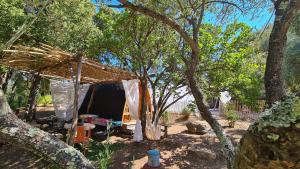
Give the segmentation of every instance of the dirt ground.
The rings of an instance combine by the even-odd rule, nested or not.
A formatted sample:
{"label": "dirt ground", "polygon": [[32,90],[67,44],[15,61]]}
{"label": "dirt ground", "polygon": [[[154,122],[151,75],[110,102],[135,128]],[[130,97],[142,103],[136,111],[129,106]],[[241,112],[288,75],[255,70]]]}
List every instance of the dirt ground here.
{"label": "dirt ground", "polygon": [[[144,167],[148,160],[146,152],[147,150],[155,148],[159,150],[161,155],[161,168],[170,169],[226,169],[226,162],[221,150],[219,142],[214,133],[211,131],[204,135],[196,135],[187,133],[186,122],[180,122],[172,125],[168,130],[169,136],[159,141],[146,141],[139,143],[135,143],[128,139],[112,136],[111,140],[116,143],[121,142],[125,144],[122,149],[118,150],[113,157],[113,164],[109,167],[112,169],[127,169],[130,163],[132,163],[132,169],[140,169]],[[236,122],[235,128],[228,128],[227,121],[222,118],[218,120],[221,123],[225,130],[234,142],[235,146],[237,144],[243,134],[249,126],[250,122],[240,121]],[[211,162],[204,159],[201,159],[196,155],[190,152],[189,149],[192,144],[203,148],[207,148],[211,150],[217,154],[217,159]],[[207,123],[194,117],[195,118],[189,119],[192,121],[197,121],[209,128]]]}
{"label": "dirt ground", "polygon": [[[115,169],[128,169],[131,164],[133,169],[140,169],[144,167],[148,159],[146,154],[147,150],[155,148],[160,151],[161,159],[161,168],[168,169],[226,169],[226,162],[221,150],[221,148],[215,135],[211,130],[206,135],[196,135],[187,133],[187,129],[185,125],[187,121],[182,122],[176,122],[169,128],[168,133],[169,133],[168,137],[158,141],[145,141],[138,143],[133,142],[131,138],[126,137],[112,136],[110,140],[114,143],[121,143],[123,146],[113,154],[111,166],[108,168]],[[35,169],[46,168],[51,168],[41,159],[30,153],[18,148],[7,145],[1,146],[0,144],[0,168],[6,169],[37,168]],[[250,123],[245,121],[237,121],[235,127],[236,128],[228,128],[227,121],[220,117],[218,120],[224,128],[226,132],[236,144],[247,129]],[[189,149],[191,145],[196,145],[200,147],[207,148],[217,154],[217,159],[211,162],[207,160],[199,158],[198,156],[190,152]],[[196,117],[192,117],[189,121],[197,121],[209,128],[208,124],[204,121]]]}

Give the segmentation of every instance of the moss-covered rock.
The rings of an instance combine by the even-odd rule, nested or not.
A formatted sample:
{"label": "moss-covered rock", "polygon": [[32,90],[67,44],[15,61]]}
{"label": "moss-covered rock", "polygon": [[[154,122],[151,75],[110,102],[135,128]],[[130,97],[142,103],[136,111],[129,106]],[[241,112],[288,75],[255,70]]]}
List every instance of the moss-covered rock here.
{"label": "moss-covered rock", "polygon": [[243,137],[237,150],[235,165],[235,168],[240,169],[282,169],[286,168],[295,169],[300,169],[300,130],[299,126],[300,122],[300,101],[299,97],[294,96],[290,96],[282,102],[275,103],[272,108],[265,111],[258,121],[250,126],[247,133]]}

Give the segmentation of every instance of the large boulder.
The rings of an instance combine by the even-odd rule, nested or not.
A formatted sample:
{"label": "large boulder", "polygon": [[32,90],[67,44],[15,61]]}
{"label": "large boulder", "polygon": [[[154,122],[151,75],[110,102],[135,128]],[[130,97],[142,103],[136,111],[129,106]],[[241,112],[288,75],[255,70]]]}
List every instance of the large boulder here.
{"label": "large boulder", "polygon": [[250,126],[247,133],[243,137],[237,150],[235,165],[235,169],[283,169],[287,168],[292,169],[300,169],[300,99],[297,97],[289,97],[284,101],[276,104],[270,109],[265,111],[263,116],[261,116],[257,122]]}
{"label": "large boulder", "polygon": [[193,134],[198,134],[203,135],[207,133],[207,131],[205,127],[205,126],[197,122],[190,122],[186,123],[186,125],[188,133]]}
{"label": "large boulder", "polygon": [[189,152],[196,155],[197,156],[201,159],[205,160],[212,161],[216,159],[216,153],[209,149],[201,147],[194,145],[193,145],[189,148]]}

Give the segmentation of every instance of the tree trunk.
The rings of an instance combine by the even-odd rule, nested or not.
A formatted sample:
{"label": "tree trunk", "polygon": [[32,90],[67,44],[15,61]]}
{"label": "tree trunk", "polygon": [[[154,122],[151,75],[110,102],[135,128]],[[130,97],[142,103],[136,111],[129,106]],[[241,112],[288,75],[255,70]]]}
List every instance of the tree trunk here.
{"label": "tree trunk", "polygon": [[33,80],[30,88],[30,92],[29,94],[28,101],[26,109],[26,111],[25,115],[26,121],[31,121],[35,119],[35,114],[37,101],[37,97],[38,91],[40,87],[41,77],[39,74],[34,74],[33,76]]}
{"label": "tree trunk", "polygon": [[300,8],[300,0],[293,0],[289,1],[283,0],[281,1],[276,1],[274,5],[275,5],[275,19],[272,31],[270,36],[268,53],[266,66],[265,77],[266,101],[268,107],[272,107],[271,106],[273,102],[281,100],[286,94],[284,88],[284,84],[282,72],[282,64],[284,56],[285,48],[287,40],[287,33],[290,26],[294,17],[295,17],[297,13]]}
{"label": "tree trunk", "polygon": [[13,145],[17,145],[32,152],[37,155],[43,157],[47,160],[51,161],[63,168],[94,169],[96,168],[78,151],[74,148],[68,145],[62,141],[46,132],[43,131],[37,128],[33,127],[19,119],[13,114],[5,98],[2,90],[0,90],[0,140],[9,143]]}
{"label": "tree trunk", "polygon": [[8,83],[12,76],[14,71],[13,70],[11,67],[8,71],[9,72],[6,72],[5,78],[3,80],[2,88],[5,94],[7,91],[7,89]]}
{"label": "tree trunk", "polygon": [[146,139],[147,139],[146,130],[146,112],[147,110],[146,97],[147,81],[145,77],[142,77],[141,82],[142,96],[141,94],[142,99],[141,116],[141,122],[142,128],[143,138]]}
{"label": "tree trunk", "polygon": [[157,115],[157,108],[156,97],[155,92],[156,94],[156,89],[155,84],[151,84],[152,90],[152,98],[153,110],[153,114],[152,112],[153,116],[151,121],[153,122],[151,123],[154,123]]}
{"label": "tree trunk", "polygon": [[186,73],[187,79],[189,83],[189,86],[194,97],[198,108],[203,119],[207,121],[215,133],[219,140],[223,148],[227,161],[227,165],[228,169],[232,169],[233,167],[234,160],[235,154],[235,149],[229,137],[227,137],[222,127],[217,120],[213,117],[211,111],[210,113],[209,107],[204,98],[204,96],[200,88],[198,87],[197,82],[194,77],[194,73],[188,68],[187,72]]}
{"label": "tree trunk", "polygon": [[9,102],[12,102],[15,98],[16,92],[15,92],[17,85],[19,82],[19,81],[22,77],[23,76],[19,73],[17,73],[16,72],[15,77],[16,75],[15,80],[11,88],[11,94],[9,98],[8,99]]}
{"label": "tree trunk", "polygon": [[67,141],[69,145],[73,145],[74,143],[74,139],[76,132],[77,128],[78,116],[78,99],[80,83],[81,76],[82,62],[82,56],[79,56],[78,62],[77,65],[77,71],[76,78],[74,86],[74,103],[72,124],[70,133],[67,139]]}

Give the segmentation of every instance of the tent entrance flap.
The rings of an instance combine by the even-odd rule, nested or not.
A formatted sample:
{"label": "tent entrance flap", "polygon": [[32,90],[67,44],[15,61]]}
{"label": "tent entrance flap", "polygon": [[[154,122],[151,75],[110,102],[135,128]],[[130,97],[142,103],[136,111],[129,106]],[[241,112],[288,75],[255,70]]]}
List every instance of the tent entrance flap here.
{"label": "tent entrance flap", "polygon": [[94,114],[99,116],[100,118],[111,119],[114,121],[122,121],[122,117],[124,108],[126,102],[124,89],[121,83],[110,83],[106,84],[97,84],[91,85],[87,93],[79,110],[79,115],[82,114]]}

